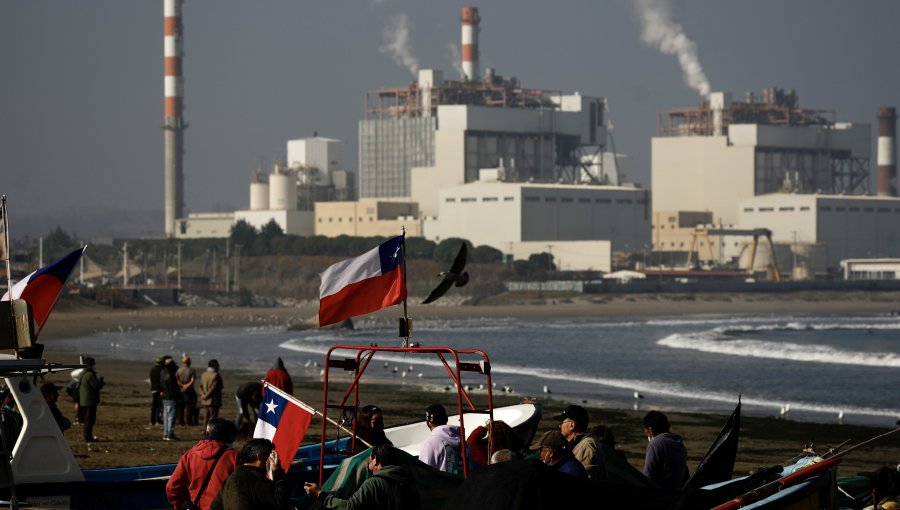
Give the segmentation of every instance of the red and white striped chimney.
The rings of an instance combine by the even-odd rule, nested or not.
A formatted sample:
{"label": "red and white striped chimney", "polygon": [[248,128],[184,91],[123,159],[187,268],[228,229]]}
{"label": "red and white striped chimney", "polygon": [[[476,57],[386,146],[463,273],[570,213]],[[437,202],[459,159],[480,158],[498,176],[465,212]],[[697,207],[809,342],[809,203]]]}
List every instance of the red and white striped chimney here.
{"label": "red and white striped chimney", "polygon": [[183,131],[186,126],[182,116],[183,103],[182,50],[182,27],[181,16],[183,0],[164,0],[164,123],[165,153],[164,157],[165,193],[164,203],[165,215],[165,232],[168,237],[173,237],[177,230],[177,220],[183,217]]}
{"label": "red and white striped chimney", "polygon": [[882,196],[897,196],[896,140],[896,111],[894,107],[880,107],[878,113],[879,127],[877,160],[878,170],[878,185],[877,195]]}
{"label": "red and white striped chimney", "polygon": [[462,78],[472,81],[479,81],[479,59],[478,38],[480,18],[477,7],[463,7],[461,15],[462,43],[462,68],[463,74]]}

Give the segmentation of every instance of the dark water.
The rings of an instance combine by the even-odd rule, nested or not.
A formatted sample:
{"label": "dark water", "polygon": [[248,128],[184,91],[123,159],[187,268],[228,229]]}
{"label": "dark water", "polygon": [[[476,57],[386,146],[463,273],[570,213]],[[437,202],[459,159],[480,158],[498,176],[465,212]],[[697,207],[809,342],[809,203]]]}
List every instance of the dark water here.
{"label": "dark water", "polygon": [[[416,322],[414,340],[426,345],[485,350],[491,359],[496,393],[508,388],[513,395],[543,397],[545,386],[558,399],[616,408],[659,409],[729,413],[741,394],[746,414],[779,416],[786,407],[790,419],[823,422],[842,422],[886,426],[893,425],[900,415],[900,318],[887,316],[804,315],[735,317],[710,315],[629,319],[592,318],[549,320],[507,319],[479,319]],[[264,372],[279,355],[293,374],[318,378],[325,353],[333,344],[400,346],[394,322],[357,320],[358,330],[289,332],[265,327],[170,331],[117,331],[53,343],[52,347],[114,358],[151,360],[160,354],[188,352],[194,359],[196,369],[215,356],[225,368],[238,368]],[[450,383],[436,358],[380,353],[365,376],[442,391]],[[472,388],[485,380],[472,376]]]}

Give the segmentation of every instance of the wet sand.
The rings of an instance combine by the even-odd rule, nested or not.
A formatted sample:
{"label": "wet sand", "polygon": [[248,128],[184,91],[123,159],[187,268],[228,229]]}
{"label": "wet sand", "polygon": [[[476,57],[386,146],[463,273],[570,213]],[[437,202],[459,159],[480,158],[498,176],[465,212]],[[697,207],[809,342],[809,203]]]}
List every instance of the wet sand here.
{"label": "wet sand", "polygon": [[[709,314],[820,313],[892,313],[897,307],[897,296],[890,292],[867,295],[795,295],[789,300],[787,295],[703,296],[608,296],[589,299],[548,299],[545,304],[519,304],[496,306],[410,306],[410,317],[538,317]],[[200,427],[175,427],[180,441],[162,442],[162,427],[149,425],[150,395],[147,375],[154,360],[115,361],[97,358],[97,370],[107,381],[94,433],[102,440],[88,450],[78,424],[65,434],[82,468],[89,468],[172,463],[201,437]],[[61,301],[41,335],[47,361],[62,363],[77,362],[77,354],[53,349],[53,339],[129,327],[169,329],[173,328],[233,326],[270,324],[286,326],[303,322],[316,314],[315,305],[296,308],[143,308],[135,310],[117,310],[71,301]],[[778,419],[744,417],[735,475],[760,467],[785,463],[799,454],[806,444],[814,442],[819,452],[846,441],[853,445],[887,431],[883,429],[835,424],[810,424]],[[363,388],[362,403],[376,403],[385,409],[387,426],[420,419],[422,411],[433,401],[452,405],[451,395],[430,393],[410,385],[402,388],[368,385]],[[624,410],[589,408],[591,423],[612,426],[620,447],[634,466],[641,468],[646,442],[639,420],[648,409]],[[724,423],[727,416],[669,413],[673,431],[685,437],[691,469],[695,467]],[[871,446],[849,454],[839,468],[840,477],[900,463],[900,433]],[[261,378],[263,374],[242,372],[238,368],[224,366],[225,396],[221,416],[231,419],[237,414],[232,394],[240,383]],[[320,409],[323,389],[320,380],[295,380],[295,396]],[[568,403],[541,398],[545,416],[538,430],[548,430],[556,426],[551,417]],[[316,418],[303,443],[318,441],[322,423]],[[517,397],[494,395],[495,407],[519,402]],[[59,401],[64,414],[73,418],[72,404],[64,394]],[[47,378],[63,386],[70,378],[65,372]],[[397,317],[398,310],[387,310],[377,314],[386,317]],[[286,367],[296,375],[302,371]]]}

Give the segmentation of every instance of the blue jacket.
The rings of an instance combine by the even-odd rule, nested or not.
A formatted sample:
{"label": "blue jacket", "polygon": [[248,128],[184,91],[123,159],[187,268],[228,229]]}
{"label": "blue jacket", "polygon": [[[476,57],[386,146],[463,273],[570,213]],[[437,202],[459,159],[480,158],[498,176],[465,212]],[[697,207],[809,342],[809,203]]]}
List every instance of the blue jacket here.
{"label": "blue jacket", "polygon": [[654,436],[650,442],[646,453],[643,471],[644,474],[662,488],[673,490],[680,490],[689,478],[689,471],[687,465],[687,452],[680,435],[666,432]]}

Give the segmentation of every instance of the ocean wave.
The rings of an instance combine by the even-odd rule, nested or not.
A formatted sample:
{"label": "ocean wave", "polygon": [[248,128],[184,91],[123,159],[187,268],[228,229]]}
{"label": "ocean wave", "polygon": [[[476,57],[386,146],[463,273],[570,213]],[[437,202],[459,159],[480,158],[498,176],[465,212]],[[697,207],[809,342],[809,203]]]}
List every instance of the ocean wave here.
{"label": "ocean wave", "polygon": [[[499,385],[505,376],[520,376],[531,377],[543,382],[561,381],[567,383],[576,383],[588,386],[598,386],[623,390],[623,399],[635,392],[656,398],[678,399],[705,403],[736,404],[738,397],[737,393],[717,391],[664,381],[627,378],[608,378],[552,369],[500,364],[492,366],[492,380]],[[850,415],[894,418],[898,415],[897,410],[817,402],[789,401],[764,395],[744,395],[740,398],[745,405],[771,409],[773,414],[777,414],[782,408],[789,406],[792,411],[800,413],[804,412],[836,415],[840,412]],[[386,362],[396,364],[441,367],[442,363],[434,357],[412,358],[399,353],[378,353],[377,363]],[[280,347],[296,352],[323,356],[328,352],[326,348],[295,341],[282,342]],[[334,356],[346,355],[349,351],[338,352]]]}
{"label": "ocean wave", "polygon": [[733,339],[723,335],[723,331],[712,330],[704,332],[683,334],[672,334],[658,341],[656,345],[677,349],[684,349],[733,356],[807,362],[878,367],[900,367],[900,355],[888,352],[862,352],[835,348],[830,346],[813,344],[800,344],[789,342],[777,342],[748,339]]}

